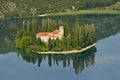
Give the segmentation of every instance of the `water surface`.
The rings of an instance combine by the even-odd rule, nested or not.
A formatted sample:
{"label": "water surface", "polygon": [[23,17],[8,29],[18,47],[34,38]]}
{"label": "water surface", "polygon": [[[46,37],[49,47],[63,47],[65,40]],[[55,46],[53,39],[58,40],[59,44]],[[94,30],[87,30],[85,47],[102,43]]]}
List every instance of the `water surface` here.
{"label": "water surface", "polygon": [[[70,16],[69,19],[66,15],[66,17],[55,17],[49,18],[56,21],[61,20],[65,22],[72,28],[76,21],[77,21],[82,25],[87,24],[85,23],[90,24],[92,23],[96,25],[96,35],[97,39],[96,46],[91,49],[86,51],[82,53],[67,55],[40,55],[33,53],[35,54],[26,54],[23,52],[17,50],[15,46],[15,40],[17,29],[23,25],[23,21],[31,21],[34,19],[22,19],[8,20],[0,21],[0,71],[0,79],[3,80],[53,80],[119,80],[120,78],[119,73],[120,75],[120,69],[119,71],[120,65],[120,42],[119,44],[120,38],[120,16],[116,15],[98,16],[91,16],[89,15],[85,16]],[[49,19],[47,18],[38,18],[34,20],[37,21],[37,26],[40,26],[41,24],[42,19]]]}

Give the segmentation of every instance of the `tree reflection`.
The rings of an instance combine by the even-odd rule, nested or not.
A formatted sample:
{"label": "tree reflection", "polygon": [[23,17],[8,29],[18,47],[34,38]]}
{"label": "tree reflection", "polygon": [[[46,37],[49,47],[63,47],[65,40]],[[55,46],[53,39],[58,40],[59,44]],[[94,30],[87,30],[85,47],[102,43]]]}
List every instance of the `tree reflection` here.
{"label": "tree reflection", "polygon": [[44,60],[48,59],[48,66],[51,67],[57,65],[57,66],[62,65],[66,68],[70,66],[70,63],[73,67],[73,70],[74,68],[76,74],[77,74],[81,73],[84,69],[94,65],[95,57],[96,47],[94,47],[90,49],[81,53],[65,54],[58,55],[54,54],[47,54],[49,55],[41,54],[42,55],[35,53],[25,53],[24,50],[17,50],[18,55],[22,57],[23,59],[24,60],[29,63],[38,64],[39,68],[41,64],[41,63],[45,61]]}
{"label": "tree reflection", "polygon": [[[50,19],[46,18],[40,18],[30,19],[32,18],[26,19],[22,19],[6,20],[1,20],[0,23],[0,54],[3,54],[15,51],[16,48],[15,47],[16,44],[15,43],[16,34],[17,34],[16,32],[20,30],[21,26],[23,26],[23,22],[24,24],[24,28],[28,23],[26,22],[30,21],[29,24],[29,25],[34,27],[30,28],[31,29],[32,29],[36,32],[38,32],[42,30],[42,24],[43,26],[43,27],[49,25],[49,26],[58,26],[58,24],[56,23],[63,24],[62,22],[64,22],[64,26],[73,27],[77,22],[81,25],[87,24],[91,24],[93,23],[95,25],[96,29],[96,34],[97,40],[99,40],[103,39],[112,35],[114,35],[120,32],[120,26],[119,28],[120,22],[120,16],[118,15],[86,15],[82,16],[69,16],[53,17],[48,18]],[[51,31],[54,30],[54,27],[52,27],[51,30]],[[48,22],[47,24],[43,24],[46,22]],[[55,28],[56,30],[56,27]]]}
{"label": "tree reflection", "polygon": [[[76,74],[78,74],[82,72],[85,68],[86,67],[90,67],[88,66],[94,65],[94,60],[95,56],[96,48],[94,47],[88,50],[81,53],[75,53],[67,55],[68,54],[59,55],[61,54],[57,55],[55,54],[49,55],[51,54],[47,55],[40,55],[36,53],[30,52],[35,49],[36,43],[38,43],[37,39],[35,37],[36,29],[41,29],[46,30],[47,28],[45,26],[45,22],[44,25],[44,29],[42,24],[42,26],[38,27],[34,26],[36,23],[36,21],[31,21],[33,22],[32,25],[30,21],[28,21],[24,22],[23,20],[23,25],[22,27],[18,27],[17,29],[16,40],[15,38],[17,50],[18,55],[20,55],[23,59],[24,60],[29,63],[38,64],[39,68],[44,59],[47,59],[48,60],[48,64],[50,68],[51,67],[55,65],[59,66],[60,65],[61,65],[62,63],[63,67],[67,67],[71,65],[69,64],[72,64]],[[65,23],[61,21],[58,22],[58,23],[53,20],[49,19],[48,20],[50,21],[49,24],[50,25],[54,24],[54,21],[57,25],[58,24],[62,23],[61,24],[65,25]],[[90,36],[95,37],[95,34],[92,34],[92,30],[87,24],[86,30],[90,30],[90,34],[86,36],[86,37],[90,35]],[[75,26],[79,27],[79,22],[77,22],[76,21]],[[70,27],[67,26],[66,32],[67,30],[68,34],[70,32],[68,31]],[[81,39],[87,39],[83,37],[82,37]],[[87,31],[84,32],[87,33]],[[84,43],[84,42],[85,41],[81,42]],[[45,21],[44,19],[43,21]],[[39,44],[38,46],[40,46]],[[50,23],[51,22],[53,23]],[[84,29],[85,31],[85,28]]]}

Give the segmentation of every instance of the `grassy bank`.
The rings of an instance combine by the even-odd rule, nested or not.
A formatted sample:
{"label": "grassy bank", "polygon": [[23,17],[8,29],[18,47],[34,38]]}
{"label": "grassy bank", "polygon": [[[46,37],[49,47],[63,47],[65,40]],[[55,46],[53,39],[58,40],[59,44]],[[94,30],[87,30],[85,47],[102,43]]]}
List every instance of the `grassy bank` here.
{"label": "grassy bank", "polygon": [[120,11],[114,10],[79,10],[81,11],[69,12],[65,12],[55,13],[47,14],[37,15],[41,17],[44,16],[57,16],[70,15],[74,15],[87,14],[113,14],[120,15]]}
{"label": "grassy bank", "polygon": [[39,52],[39,51],[35,53],[42,54],[70,54],[83,52],[95,46],[96,44],[97,43],[93,43],[93,44],[81,49],[82,50],[78,50],[68,51],[63,51],[59,52],[55,51],[51,51],[43,52]]}

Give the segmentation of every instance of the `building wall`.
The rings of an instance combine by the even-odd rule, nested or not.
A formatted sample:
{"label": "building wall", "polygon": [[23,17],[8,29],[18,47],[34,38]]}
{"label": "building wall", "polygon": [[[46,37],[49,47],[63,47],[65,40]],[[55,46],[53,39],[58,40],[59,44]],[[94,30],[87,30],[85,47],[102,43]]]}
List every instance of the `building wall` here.
{"label": "building wall", "polygon": [[49,38],[48,36],[42,36],[40,37],[41,41],[48,42]]}
{"label": "building wall", "polygon": [[[49,36],[42,36],[36,35],[36,39],[37,38],[41,39],[41,41],[48,42],[49,39],[54,40],[56,40],[58,38],[60,40],[63,38],[64,34],[64,27],[62,26],[59,27],[60,32],[57,34],[53,34],[52,31],[49,35],[48,33]],[[51,37],[50,38],[50,36],[51,36]]]}

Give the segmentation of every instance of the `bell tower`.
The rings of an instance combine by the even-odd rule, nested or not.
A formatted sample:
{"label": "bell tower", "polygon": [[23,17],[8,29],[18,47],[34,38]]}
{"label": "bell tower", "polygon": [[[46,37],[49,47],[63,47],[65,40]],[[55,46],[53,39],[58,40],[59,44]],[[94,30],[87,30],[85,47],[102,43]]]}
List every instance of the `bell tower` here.
{"label": "bell tower", "polygon": [[59,26],[59,29],[61,33],[61,35],[64,35],[64,26]]}

